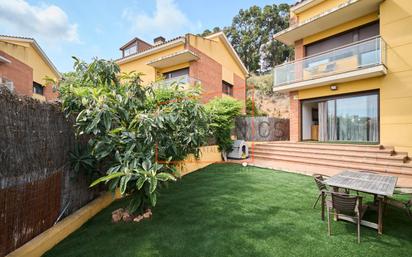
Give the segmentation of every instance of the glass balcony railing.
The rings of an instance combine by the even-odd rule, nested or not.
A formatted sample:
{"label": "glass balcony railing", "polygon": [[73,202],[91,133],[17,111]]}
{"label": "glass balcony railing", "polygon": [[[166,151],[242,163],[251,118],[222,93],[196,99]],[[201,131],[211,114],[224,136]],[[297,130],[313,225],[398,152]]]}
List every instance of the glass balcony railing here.
{"label": "glass balcony railing", "polygon": [[152,86],[158,87],[162,87],[163,86],[168,87],[174,85],[178,85],[183,87],[184,88],[188,86],[196,86],[201,84],[201,81],[192,77],[191,77],[188,75],[184,75],[180,76],[172,78],[160,80],[157,81],[152,83]]}
{"label": "glass balcony railing", "polygon": [[360,41],[341,47],[330,50],[329,51],[314,55],[298,60],[280,65],[274,68],[274,86],[280,86],[316,79],[347,72],[354,71],[380,65],[386,65],[386,42],[380,37],[375,37]]}

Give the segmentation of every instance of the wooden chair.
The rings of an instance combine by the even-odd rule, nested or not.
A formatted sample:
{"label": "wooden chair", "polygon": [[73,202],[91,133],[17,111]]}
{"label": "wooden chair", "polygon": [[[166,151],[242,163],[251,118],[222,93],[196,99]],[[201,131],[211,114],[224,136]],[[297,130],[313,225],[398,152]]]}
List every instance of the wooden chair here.
{"label": "wooden chair", "polygon": [[321,198],[323,194],[329,191],[327,186],[324,182],[327,177],[327,176],[319,174],[313,174],[313,177],[319,191],[319,194],[316,200],[313,205],[313,207],[314,209]]}
{"label": "wooden chair", "polygon": [[353,196],[336,192],[331,193],[331,201],[326,201],[327,210],[328,230],[328,235],[331,236],[331,221],[330,214],[335,211],[336,218],[339,222],[339,216],[341,216],[341,220],[351,221],[357,224],[357,231],[358,243],[360,243],[360,227],[362,218],[367,209],[367,205],[362,205],[362,197],[357,195]]}
{"label": "wooden chair", "polygon": [[405,201],[401,201],[393,198],[386,198],[384,202],[384,203],[400,209],[404,209],[408,215],[411,220],[412,220],[412,191],[410,192],[405,192],[403,191],[410,190],[408,191],[412,190],[412,188],[397,188],[397,191],[399,191],[395,194],[404,195],[410,195],[410,199]]}

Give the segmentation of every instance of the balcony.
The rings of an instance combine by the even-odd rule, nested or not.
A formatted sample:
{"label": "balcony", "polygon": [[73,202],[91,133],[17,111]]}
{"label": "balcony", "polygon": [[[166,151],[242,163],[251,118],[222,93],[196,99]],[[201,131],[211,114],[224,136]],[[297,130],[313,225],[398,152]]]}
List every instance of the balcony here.
{"label": "balcony", "polygon": [[182,87],[184,89],[188,88],[190,86],[196,86],[201,85],[201,81],[192,77],[191,77],[188,75],[184,75],[176,77],[167,79],[159,80],[150,84],[154,87],[169,87],[174,85],[178,85]]}
{"label": "balcony", "polygon": [[199,56],[193,52],[189,50],[183,50],[171,54],[169,55],[163,56],[159,58],[152,60],[146,64],[148,65],[158,69],[160,69],[173,66],[180,64],[198,60]]}
{"label": "balcony", "polygon": [[[383,0],[347,0],[336,6],[315,15],[304,20],[293,20],[289,28],[288,28],[279,32],[273,36],[274,39],[288,45],[293,45],[298,40],[314,35],[364,16],[379,11],[379,7]],[[304,6],[310,7],[314,4],[318,3],[320,1],[312,0],[314,1],[309,1],[304,5],[305,2],[297,6],[304,11]],[[295,7],[295,14],[297,11]]]}
{"label": "balcony", "polygon": [[280,92],[284,92],[314,87],[336,83],[340,83],[383,75],[387,73],[386,64],[386,42],[379,36],[357,42],[298,60],[277,66],[274,70],[274,91]]}

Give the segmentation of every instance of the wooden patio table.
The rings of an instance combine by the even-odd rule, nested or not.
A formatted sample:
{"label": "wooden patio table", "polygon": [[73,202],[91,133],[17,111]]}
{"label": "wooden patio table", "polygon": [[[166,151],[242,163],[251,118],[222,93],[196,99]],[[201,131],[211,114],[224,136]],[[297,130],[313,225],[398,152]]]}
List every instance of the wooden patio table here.
{"label": "wooden patio table", "polygon": [[[378,204],[378,219],[377,223],[362,220],[361,225],[377,229],[379,234],[382,234],[383,226],[383,201],[385,197],[392,196],[394,192],[397,181],[397,177],[393,176],[389,176],[381,175],[376,174],[365,171],[345,171],[329,178],[325,182],[326,184],[332,187],[335,191],[339,188],[343,188],[353,190],[370,194],[373,194]],[[339,217],[341,219],[353,222],[352,219],[344,215],[340,214]]]}

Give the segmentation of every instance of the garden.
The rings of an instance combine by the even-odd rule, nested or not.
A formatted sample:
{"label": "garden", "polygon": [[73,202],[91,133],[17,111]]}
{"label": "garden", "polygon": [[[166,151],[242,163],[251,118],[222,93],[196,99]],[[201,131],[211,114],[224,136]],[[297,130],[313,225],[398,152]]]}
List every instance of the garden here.
{"label": "garden", "polygon": [[408,222],[406,213],[401,210],[390,208],[385,213],[386,222],[384,235],[378,236],[375,230],[362,227],[362,244],[356,242],[356,225],[336,221],[332,225],[332,236],[328,236],[326,222],[320,219],[320,207],[312,208],[317,192],[312,178],[302,175],[225,163],[211,165],[201,170],[191,174],[159,191],[161,197],[151,218],[138,223],[111,223],[111,212],[126,204],[128,198],[117,201],[97,215],[50,251],[45,256],[194,256],[409,256],[412,248],[412,224]]}

